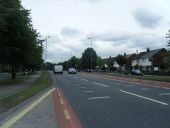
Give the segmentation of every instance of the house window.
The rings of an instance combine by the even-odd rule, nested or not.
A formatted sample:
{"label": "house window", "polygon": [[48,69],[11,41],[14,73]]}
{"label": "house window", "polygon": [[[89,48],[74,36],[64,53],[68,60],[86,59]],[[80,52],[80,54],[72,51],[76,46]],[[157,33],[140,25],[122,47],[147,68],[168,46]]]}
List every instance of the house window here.
{"label": "house window", "polygon": [[153,61],[151,60],[153,59],[149,59],[149,62]]}

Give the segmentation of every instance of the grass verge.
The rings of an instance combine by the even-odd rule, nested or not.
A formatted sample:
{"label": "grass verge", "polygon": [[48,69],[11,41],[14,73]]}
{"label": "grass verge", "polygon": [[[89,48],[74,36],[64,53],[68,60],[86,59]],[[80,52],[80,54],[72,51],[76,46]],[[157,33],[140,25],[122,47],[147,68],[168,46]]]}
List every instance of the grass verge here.
{"label": "grass verge", "polygon": [[120,77],[133,78],[137,79],[150,80],[157,81],[166,82],[170,82],[170,76],[165,76],[151,75],[138,76],[132,75],[127,75],[116,73],[98,73],[100,74],[114,76]]}
{"label": "grass verge", "polygon": [[0,113],[2,113],[13,107],[22,102],[28,99],[45,89],[52,86],[53,84],[51,76],[48,72],[43,72],[39,78],[29,87],[25,89],[14,94],[7,97],[2,98],[0,101]]}
{"label": "grass verge", "polygon": [[17,76],[16,79],[11,79],[1,80],[0,83],[0,87],[13,85],[14,84],[20,83],[27,79],[31,77],[31,75],[23,75],[21,76]]}

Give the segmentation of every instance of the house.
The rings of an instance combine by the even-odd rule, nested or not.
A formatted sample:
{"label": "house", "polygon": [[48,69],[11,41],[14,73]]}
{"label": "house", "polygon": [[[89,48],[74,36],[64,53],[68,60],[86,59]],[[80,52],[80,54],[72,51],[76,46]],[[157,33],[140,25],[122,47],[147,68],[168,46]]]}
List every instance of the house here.
{"label": "house", "polygon": [[132,67],[135,68],[139,68],[144,71],[158,71],[160,70],[160,66],[162,62],[162,57],[163,55],[166,51],[167,50],[163,48],[161,49],[157,49],[153,50],[147,49],[147,51],[146,52],[142,52],[133,57],[132,62]]}
{"label": "house", "polygon": [[141,57],[147,52],[142,52],[140,53],[135,55],[132,59],[132,67],[135,68],[137,66],[142,66],[142,61]]}
{"label": "house", "polygon": [[127,54],[129,55],[125,55],[126,61],[126,65],[125,63],[126,70],[130,71],[132,66],[132,61],[133,57],[137,54]]}

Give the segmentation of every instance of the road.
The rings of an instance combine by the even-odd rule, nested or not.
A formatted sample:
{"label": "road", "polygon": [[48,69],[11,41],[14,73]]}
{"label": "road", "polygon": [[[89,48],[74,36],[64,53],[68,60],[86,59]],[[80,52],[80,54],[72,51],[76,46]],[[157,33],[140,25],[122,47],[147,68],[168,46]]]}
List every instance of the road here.
{"label": "road", "polygon": [[62,75],[58,74],[54,76],[55,83],[56,87],[61,89],[68,101],[71,106],[77,117],[80,121],[84,128],[170,128],[170,89],[166,88],[148,86],[136,83],[132,83],[114,80],[110,78],[104,78],[93,75],[93,76],[85,74],[79,73],[75,75],[68,75],[66,72]]}

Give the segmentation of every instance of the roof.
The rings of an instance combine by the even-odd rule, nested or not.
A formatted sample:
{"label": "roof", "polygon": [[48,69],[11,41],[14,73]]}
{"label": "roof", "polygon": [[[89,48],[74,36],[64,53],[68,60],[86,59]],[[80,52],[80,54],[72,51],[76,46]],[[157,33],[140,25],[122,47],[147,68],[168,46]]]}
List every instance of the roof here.
{"label": "roof", "polygon": [[127,59],[134,56],[135,55],[137,54],[129,54],[124,57]]}
{"label": "roof", "polygon": [[145,53],[146,55],[146,52],[142,52],[136,55],[132,58],[133,60],[138,59],[140,59]]}
{"label": "roof", "polygon": [[148,52],[145,53],[147,54],[145,54],[140,58],[144,59],[147,58],[151,58],[155,55],[162,50],[164,49],[155,49],[157,50],[152,50]]}

